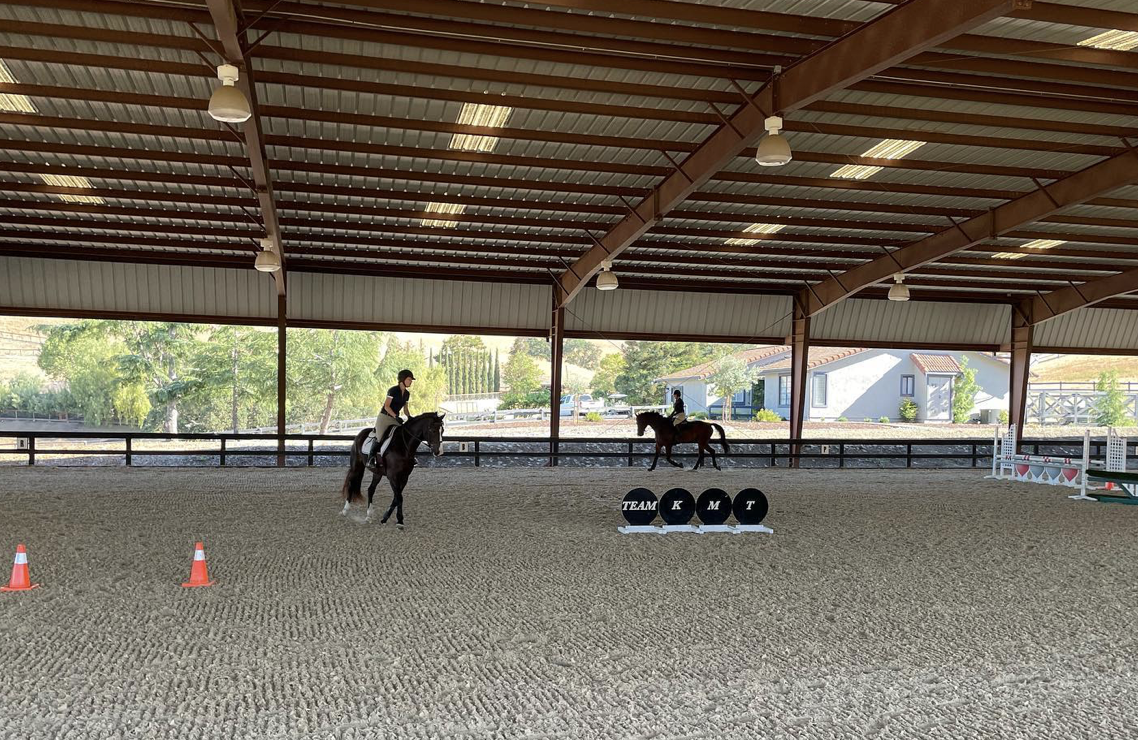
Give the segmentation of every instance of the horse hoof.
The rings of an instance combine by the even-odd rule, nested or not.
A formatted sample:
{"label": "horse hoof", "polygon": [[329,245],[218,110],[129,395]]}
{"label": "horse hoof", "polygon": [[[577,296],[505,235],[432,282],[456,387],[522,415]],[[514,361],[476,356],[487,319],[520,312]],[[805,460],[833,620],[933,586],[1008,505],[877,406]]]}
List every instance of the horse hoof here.
{"label": "horse hoof", "polygon": [[403,523],[396,523],[396,528],[400,530],[404,530],[405,526]]}

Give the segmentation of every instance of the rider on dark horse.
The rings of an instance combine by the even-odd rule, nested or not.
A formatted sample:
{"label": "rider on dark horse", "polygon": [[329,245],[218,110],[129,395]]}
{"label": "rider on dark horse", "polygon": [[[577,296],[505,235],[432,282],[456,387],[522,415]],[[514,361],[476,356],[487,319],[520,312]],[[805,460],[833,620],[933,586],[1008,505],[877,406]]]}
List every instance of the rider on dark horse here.
{"label": "rider on dark horse", "polygon": [[682,399],[682,392],[679,388],[673,391],[674,404],[672,413],[667,417],[672,421],[674,426],[678,427],[686,421],[685,405]]}
{"label": "rider on dark horse", "polygon": [[402,424],[400,417],[401,412],[409,421],[411,417],[408,404],[410,396],[410,388],[415,380],[413,373],[407,368],[398,373],[398,383],[388,390],[382,409],[377,417],[375,428],[375,441],[371,460],[378,468],[378,457],[381,446],[386,436],[392,428]]}

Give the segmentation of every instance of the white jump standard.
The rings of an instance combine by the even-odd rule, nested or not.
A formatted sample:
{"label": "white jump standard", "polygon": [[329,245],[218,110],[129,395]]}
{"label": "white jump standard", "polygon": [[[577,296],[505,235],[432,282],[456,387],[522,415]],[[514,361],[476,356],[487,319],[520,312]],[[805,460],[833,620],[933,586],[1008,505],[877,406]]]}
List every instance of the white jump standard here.
{"label": "white jump standard", "polygon": [[[1078,458],[1022,454],[1017,452],[1016,430],[1013,426],[1002,432],[998,425],[995,429],[991,474],[986,478],[1060,485],[1079,489],[1079,493],[1068,497],[1072,499],[1093,501],[1097,499],[1087,495],[1088,488],[1095,488],[1088,485],[1088,474],[1091,470],[1090,449],[1091,445],[1090,430],[1084,432],[1082,456]],[[1111,428],[1108,432],[1105,471],[1122,472],[1126,466],[1126,441]]]}

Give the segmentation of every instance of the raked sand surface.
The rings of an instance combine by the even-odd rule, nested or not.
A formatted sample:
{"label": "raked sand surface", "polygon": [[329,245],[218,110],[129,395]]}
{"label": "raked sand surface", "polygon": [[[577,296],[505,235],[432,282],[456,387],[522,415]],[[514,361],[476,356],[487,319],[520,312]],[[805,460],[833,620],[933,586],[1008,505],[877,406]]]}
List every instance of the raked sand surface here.
{"label": "raked sand surface", "polygon": [[[11,469],[0,471],[0,547],[5,577],[16,543],[27,543],[36,592],[0,594],[0,739],[181,738],[922,738],[1132,738],[1138,736],[1138,568],[1138,507],[1072,502],[1059,487],[984,481],[979,471],[787,470],[686,471],[420,468],[408,486],[405,531],[338,515],[338,470]],[[652,489],[760,486],[771,498],[770,535],[619,536],[619,500],[630,487],[647,482]],[[203,538],[215,588],[182,589],[197,538]]]}

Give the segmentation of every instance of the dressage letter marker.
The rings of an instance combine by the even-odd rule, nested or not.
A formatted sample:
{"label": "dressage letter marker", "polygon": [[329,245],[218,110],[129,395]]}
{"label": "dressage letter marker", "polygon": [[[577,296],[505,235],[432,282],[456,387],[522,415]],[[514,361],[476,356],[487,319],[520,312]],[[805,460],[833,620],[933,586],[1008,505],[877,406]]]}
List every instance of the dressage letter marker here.
{"label": "dressage letter marker", "polygon": [[697,528],[689,523],[695,512],[695,499],[690,492],[682,488],[673,488],[666,492],[661,499],[660,506],[660,515],[666,524],[662,529],[663,533],[674,532],[698,532]]}
{"label": "dressage letter marker", "polygon": [[739,492],[733,502],[733,512],[738,524],[730,530],[734,533],[755,532],[774,533],[771,529],[759,523],[768,515],[769,503],[766,497],[759,489],[748,488]]}
{"label": "dressage letter marker", "polygon": [[[707,489],[696,500],[689,491],[682,488],[669,489],[658,502],[654,493],[646,488],[635,488],[625,495],[621,505],[621,512],[628,525],[617,528],[621,534],[648,533],[665,534],[673,532],[700,533],[728,533],[739,534],[749,532],[773,533],[772,529],[761,524],[769,510],[769,503],[763,492],[753,488],[742,489],[733,500],[726,491],[718,488]],[[658,512],[664,523],[663,527],[651,525]],[[733,525],[725,523],[733,513],[738,524]],[[691,519],[698,514],[701,525],[691,525]]]}
{"label": "dressage letter marker", "polygon": [[659,533],[659,528],[650,524],[656,518],[658,506],[657,498],[653,492],[645,488],[637,488],[630,491],[624,498],[622,504],[622,513],[629,526],[618,527],[618,531],[624,534],[638,533]]}
{"label": "dressage letter marker", "polygon": [[703,492],[699,497],[696,503],[696,512],[698,517],[703,524],[699,529],[700,533],[721,532],[731,532],[730,526],[724,524],[732,513],[732,502],[726,491],[716,488],[712,488]]}

